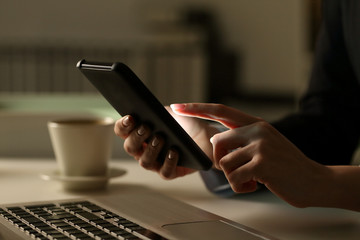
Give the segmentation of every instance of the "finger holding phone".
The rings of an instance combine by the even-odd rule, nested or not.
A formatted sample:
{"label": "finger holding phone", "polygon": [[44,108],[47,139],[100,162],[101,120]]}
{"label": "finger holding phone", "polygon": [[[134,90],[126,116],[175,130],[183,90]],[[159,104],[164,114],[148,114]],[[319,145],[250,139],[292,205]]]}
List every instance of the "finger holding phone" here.
{"label": "finger holding phone", "polygon": [[[160,135],[152,135],[151,129],[147,126],[136,123],[134,118],[130,114],[119,119],[116,123],[114,129],[116,135],[124,139],[124,148],[126,152],[137,160],[143,168],[157,172],[163,179],[172,179],[192,173],[197,171],[193,169],[176,165],[179,159],[179,153],[174,149],[168,149],[165,159],[159,159],[159,153],[161,152],[165,139]],[[219,130],[206,122],[196,118],[186,117],[176,114],[168,107],[165,107],[169,112],[199,146],[210,159],[212,158],[212,146],[209,140],[214,134],[219,132]]]}

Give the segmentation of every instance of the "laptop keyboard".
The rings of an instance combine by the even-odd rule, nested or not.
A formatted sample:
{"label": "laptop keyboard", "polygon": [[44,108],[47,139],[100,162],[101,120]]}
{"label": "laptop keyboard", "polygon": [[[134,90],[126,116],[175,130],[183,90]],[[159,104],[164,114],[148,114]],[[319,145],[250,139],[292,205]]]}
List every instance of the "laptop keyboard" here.
{"label": "laptop keyboard", "polygon": [[45,239],[61,240],[70,239],[74,240],[81,239],[95,239],[102,240],[119,239],[134,240],[138,239],[149,240],[163,240],[166,239],[148,229],[141,226],[112,212],[105,209],[89,201],[73,201],[67,202],[36,205],[15,206],[3,208],[0,208],[0,216],[4,218],[21,231],[25,233],[32,239],[36,239],[40,240]]}

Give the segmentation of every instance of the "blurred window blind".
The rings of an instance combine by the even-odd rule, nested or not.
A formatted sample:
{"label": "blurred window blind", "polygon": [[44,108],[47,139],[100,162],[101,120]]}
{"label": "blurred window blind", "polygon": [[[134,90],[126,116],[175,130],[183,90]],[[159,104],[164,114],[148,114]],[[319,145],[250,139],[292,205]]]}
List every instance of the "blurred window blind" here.
{"label": "blurred window blind", "polygon": [[0,94],[7,94],[26,93],[30,94],[53,93],[91,93],[96,91],[87,81],[75,66],[78,60],[82,59],[111,62],[117,61],[126,63],[165,105],[173,102],[198,101],[204,101],[206,97],[205,77],[206,73],[206,57],[202,45],[189,40],[183,41],[172,41],[167,38],[165,42],[158,38],[142,47],[137,46],[133,48],[105,47],[81,47],[69,46],[65,47],[45,46],[30,46],[0,45]]}

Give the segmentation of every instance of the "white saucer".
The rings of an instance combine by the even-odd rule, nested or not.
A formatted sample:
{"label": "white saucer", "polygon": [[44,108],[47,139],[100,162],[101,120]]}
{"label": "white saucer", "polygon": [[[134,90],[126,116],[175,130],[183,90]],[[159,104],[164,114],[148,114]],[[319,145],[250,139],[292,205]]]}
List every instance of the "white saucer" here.
{"label": "white saucer", "polygon": [[94,190],[104,188],[107,184],[110,179],[122,176],[127,172],[123,169],[115,168],[110,168],[108,174],[105,176],[64,176],[60,175],[58,170],[55,170],[49,173],[45,173],[40,175],[41,179],[48,181],[52,180],[55,181],[59,181],[62,183],[65,190],[76,191],[83,190],[81,191],[88,190]]}

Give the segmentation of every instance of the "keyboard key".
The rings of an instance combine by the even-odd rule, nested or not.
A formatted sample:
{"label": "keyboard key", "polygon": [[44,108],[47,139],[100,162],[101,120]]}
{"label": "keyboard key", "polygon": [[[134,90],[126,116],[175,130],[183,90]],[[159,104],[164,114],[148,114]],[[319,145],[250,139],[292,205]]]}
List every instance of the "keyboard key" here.
{"label": "keyboard key", "polygon": [[8,207],[8,209],[7,207],[8,211],[15,212],[20,211],[24,211],[22,208],[18,207]]}
{"label": "keyboard key", "polygon": [[103,220],[101,218],[94,214],[86,211],[82,211],[84,212],[79,212],[76,214],[84,218],[89,221],[99,220]]}
{"label": "keyboard key", "polygon": [[123,229],[117,228],[116,229],[112,229],[111,232],[112,233],[113,233],[119,236],[123,235],[128,233],[129,232]]}
{"label": "keyboard key", "polygon": [[43,219],[48,222],[55,222],[62,221],[66,219],[66,217],[64,216],[51,215],[49,216],[44,216]]}
{"label": "keyboard key", "polygon": [[55,204],[43,204],[39,205],[31,205],[23,206],[26,208],[31,210],[32,209],[36,209],[36,208],[40,209],[52,207],[55,207]]}
{"label": "keyboard key", "polygon": [[33,223],[38,223],[42,222],[41,220],[31,215],[32,216],[22,217],[22,219],[25,223],[29,225]]}
{"label": "keyboard key", "polygon": [[97,235],[95,235],[96,240],[97,239],[106,240],[118,239],[113,236],[109,234],[103,232]]}
{"label": "keyboard key", "polygon": [[90,233],[88,232],[93,232],[99,230],[97,227],[90,225],[88,226],[87,226],[80,228],[84,231]]}
{"label": "keyboard key", "polygon": [[86,210],[87,210],[91,212],[100,212],[104,210],[103,208],[89,202],[84,202],[82,203],[78,203]]}
{"label": "keyboard key", "polygon": [[62,220],[56,219],[58,220],[52,220],[48,221],[48,223],[56,227],[59,227],[68,225],[68,223],[67,223]]}

